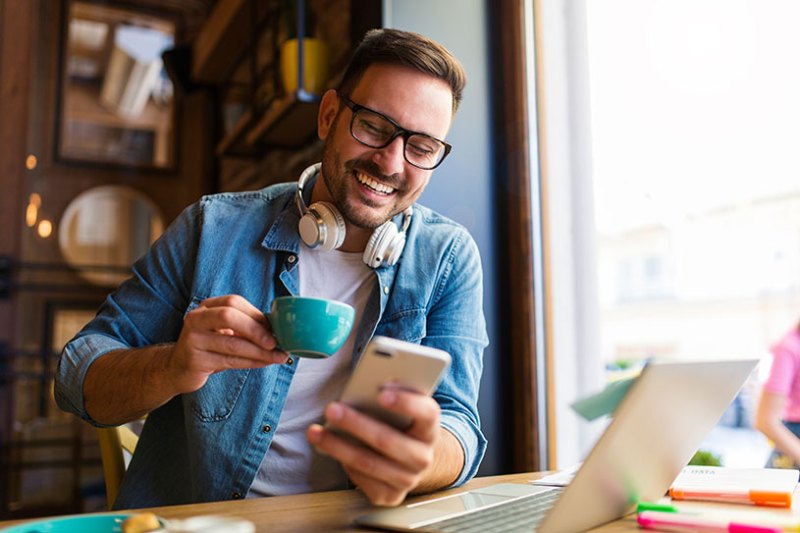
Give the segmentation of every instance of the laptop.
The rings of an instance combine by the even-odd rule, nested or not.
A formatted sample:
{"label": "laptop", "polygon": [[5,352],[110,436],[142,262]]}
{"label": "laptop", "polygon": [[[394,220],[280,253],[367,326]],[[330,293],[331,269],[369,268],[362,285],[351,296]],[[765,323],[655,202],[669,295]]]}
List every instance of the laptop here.
{"label": "laptop", "polygon": [[[611,421],[586,458],[570,484],[563,489],[525,484],[498,484],[428,501],[396,508],[381,510],[356,518],[356,525],[399,531],[448,531],[489,533],[495,531],[538,531],[546,533],[571,533],[596,527],[624,516],[632,511],[638,501],[655,501],[664,496],[665,492],[731,403],[759,360],[754,359],[680,362],[652,361],[647,364],[618,406]],[[541,501],[544,509],[536,510]]]}

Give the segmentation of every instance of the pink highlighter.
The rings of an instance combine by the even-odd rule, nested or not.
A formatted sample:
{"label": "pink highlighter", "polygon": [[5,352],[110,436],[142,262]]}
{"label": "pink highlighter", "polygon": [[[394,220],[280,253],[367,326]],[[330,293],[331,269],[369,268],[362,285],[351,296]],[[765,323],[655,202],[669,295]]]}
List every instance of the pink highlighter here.
{"label": "pink highlighter", "polygon": [[739,533],[783,533],[783,528],[772,525],[760,525],[752,523],[736,522],[717,515],[688,514],[684,513],[655,511],[643,511],[638,513],[637,521],[640,527],[647,529],[678,532]]}

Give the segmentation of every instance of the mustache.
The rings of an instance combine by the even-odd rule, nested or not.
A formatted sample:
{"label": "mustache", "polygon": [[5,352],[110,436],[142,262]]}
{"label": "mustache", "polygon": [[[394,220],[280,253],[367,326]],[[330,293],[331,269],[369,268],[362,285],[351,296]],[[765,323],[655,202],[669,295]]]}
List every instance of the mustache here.
{"label": "mustache", "polygon": [[396,189],[400,187],[401,180],[398,174],[388,175],[382,173],[378,165],[371,161],[359,160],[351,160],[344,165],[350,172],[357,171],[374,176],[376,178],[387,185]]}

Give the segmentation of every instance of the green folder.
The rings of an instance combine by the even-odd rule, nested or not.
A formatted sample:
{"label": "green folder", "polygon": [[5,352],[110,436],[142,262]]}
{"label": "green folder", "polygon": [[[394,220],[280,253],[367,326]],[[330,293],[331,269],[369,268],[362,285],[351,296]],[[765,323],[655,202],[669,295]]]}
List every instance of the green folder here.
{"label": "green folder", "polygon": [[610,383],[605,389],[600,392],[576,401],[571,406],[577,413],[585,419],[590,421],[605,415],[611,415],[627,392],[638,376],[632,378],[624,379]]}

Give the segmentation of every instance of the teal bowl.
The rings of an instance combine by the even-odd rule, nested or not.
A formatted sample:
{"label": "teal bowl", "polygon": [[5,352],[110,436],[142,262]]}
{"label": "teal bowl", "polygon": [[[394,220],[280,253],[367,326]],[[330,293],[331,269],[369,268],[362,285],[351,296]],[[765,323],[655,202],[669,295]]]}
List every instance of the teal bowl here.
{"label": "teal bowl", "polygon": [[273,299],[270,312],[267,316],[280,348],[284,351],[299,357],[322,358],[331,356],[344,344],[352,328],[356,312],[353,307],[345,303],[333,300],[294,296],[286,296]]}
{"label": "teal bowl", "polygon": [[[122,531],[121,523],[132,514],[106,514],[104,515],[80,515],[32,521],[17,525],[4,529],[0,529],[0,533],[110,533]],[[157,531],[163,531],[164,524],[163,520],[159,519],[163,529]]]}

